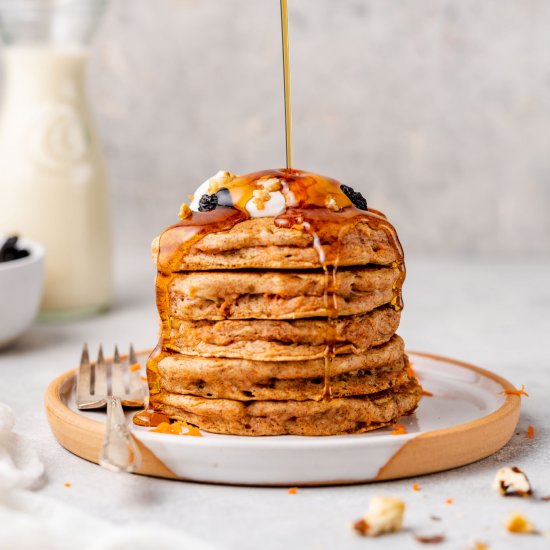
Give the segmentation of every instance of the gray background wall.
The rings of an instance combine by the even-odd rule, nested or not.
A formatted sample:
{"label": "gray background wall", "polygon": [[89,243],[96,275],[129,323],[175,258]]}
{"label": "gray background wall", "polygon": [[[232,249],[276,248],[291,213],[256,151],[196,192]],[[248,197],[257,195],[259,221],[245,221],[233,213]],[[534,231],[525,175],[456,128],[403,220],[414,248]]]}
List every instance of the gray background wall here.
{"label": "gray background wall", "polygon": [[[332,176],[363,191],[372,206],[386,211],[397,227],[409,254],[514,255],[550,256],[550,2],[542,0],[289,0],[291,16],[291,43],[295,165]],[[117,245],[145,250],[153,236],[175,220],[180,203],[202,181],[221,168],[240,173],[284,165],[283,121],[278,0],[120,0],[113,2],[94,45],[90,71],[90,91],[110,165]]]}

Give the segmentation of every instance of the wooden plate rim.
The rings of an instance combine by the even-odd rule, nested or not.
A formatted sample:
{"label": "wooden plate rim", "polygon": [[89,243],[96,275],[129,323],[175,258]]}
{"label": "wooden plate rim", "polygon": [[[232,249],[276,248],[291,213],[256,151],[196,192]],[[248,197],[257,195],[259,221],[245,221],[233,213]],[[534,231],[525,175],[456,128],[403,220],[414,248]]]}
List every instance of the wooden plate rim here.
{"label": "wooden plate rim", "polygon": [[[470,430],[492,422],[502,416],[507,416],[515,410],[521,402],[521,397],[513,394],[505,394],[505,398],[504,402],[498,409],[487,415],[456,426],[420,433],[415,439],[441,436],[448,433],[464,431],[466,429]],[[414,355],[436,360],[453,363],[478,373],[492,380],[502,386],[504,390],[516,390],[515,386],[505,378],[493,372],[463,361],[448,358],[440,355],[422,352],[411,351],[407,351],[407,355]]]}

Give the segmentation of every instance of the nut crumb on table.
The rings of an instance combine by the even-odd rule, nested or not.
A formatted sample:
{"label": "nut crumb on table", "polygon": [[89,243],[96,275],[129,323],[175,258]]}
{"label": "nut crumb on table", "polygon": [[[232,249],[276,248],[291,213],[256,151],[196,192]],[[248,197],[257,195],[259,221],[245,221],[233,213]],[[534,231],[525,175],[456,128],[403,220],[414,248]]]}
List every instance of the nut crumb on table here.
{"label": "nut crumb on table", "polygon": [[532,496],[532,489],[528,478],[522,470],[516,466],[511,467],[503,467],[498,470],[492,485],[493,489],[503,496],[513,496],[528,497]]}
{"label": "nut crumb on table", "polygon": [[368,510],[364,517],[354,523],[353,526],[356,532],[363,536],[377,536],[389,533],[394,533],[400,531],[402,527],[405,508],[404,502],[396,498],[379,496],[375,496],[370,500]]}

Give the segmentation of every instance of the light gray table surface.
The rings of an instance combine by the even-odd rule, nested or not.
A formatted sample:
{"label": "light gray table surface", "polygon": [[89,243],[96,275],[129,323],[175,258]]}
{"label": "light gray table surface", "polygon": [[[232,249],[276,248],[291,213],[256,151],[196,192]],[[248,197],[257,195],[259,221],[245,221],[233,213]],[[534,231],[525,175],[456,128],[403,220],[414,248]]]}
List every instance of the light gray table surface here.
{"label": "light gray table surface", "polygon": [[[521,510],[542,531],[550,531],[550,502],[500,497],[489,488],[497,468],[503,465],[519,465],[528,473],[538,496],[550,495],[550,362],[548,348],[550,337],[550,262],[491,260],[459,260],[409,259],[405,307],[400,330],[410,349],[433,352],[468,361],[503,375],[518,386],[524,383],[531,397],[523,399],[522,413],[517,432],[510,443],[493,457],[456,470],[418,478],[367,485],[300,489],[297,495],[289,495],[284,488],[244,488],[179,482],[110,473],[63,450],[49,431],[43,407],[43,393],[48,383],[58,374],[77,364],[83,340],[95,348],[102,341],[108,351],[115,342],[125,346],[131,340],[137,348],[147,348],[155,344],[157,326],[152,269],[145,261],[124,258],[117,263],[115,307],[105,315],[72,323],[38,324],[14,346],[0,352],[0,376],[1,398],[16,410],[18,431],[30,437],[46,465],[47,474],[42,493],[98,516],[109,516],[124,521],[161,521],[224,548],[253,549],[298,548],[302,549],[365,548],[412,548],[424,546],[412,540],[412,531],[446,535],[446,542],[435,547],[459,549],[471,547],[476,540],[488,543],[491,549],[550,548],[550,538],[507,534],[502,524],[509,511]],[[357,537],[349,528],[349,523],[363,514],[371,497],[380,494],[397,496],[407,501],[406,532],[372,541]],[[536,438],[527,439],[526,430],[530,423],[536,428]],[[429,518],[433,513],[443,519],[438,523]],[[420,485],[420,492],[412,491],[414,481]],[[455,501],[451,506],[444,502],[449,497]]]}

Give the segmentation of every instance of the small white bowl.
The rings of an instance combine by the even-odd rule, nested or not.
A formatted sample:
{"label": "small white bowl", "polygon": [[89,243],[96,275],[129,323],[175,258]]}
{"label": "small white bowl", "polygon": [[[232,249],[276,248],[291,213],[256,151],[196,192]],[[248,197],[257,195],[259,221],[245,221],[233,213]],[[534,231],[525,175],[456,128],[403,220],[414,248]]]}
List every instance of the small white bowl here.
{"label": "small white bowl", "polygon": [[44,250],[42,246],[32,241],[21,239],[18,243],[19,247],[29,250],[30,256],[7,262],[0,263],[0,348],[10,343],[24,333],[32,324],[36,317],[40,307],[43,292],[44,278]]}

